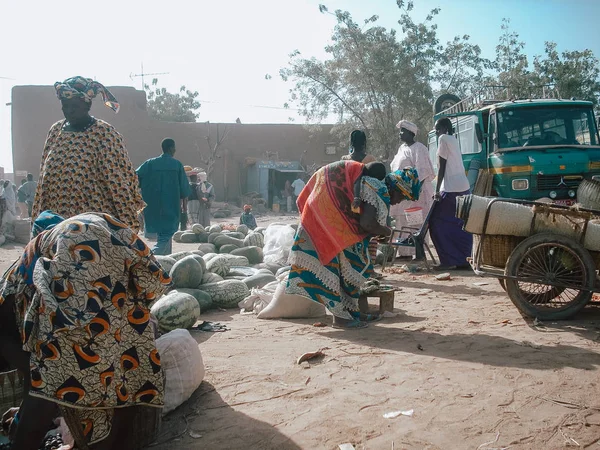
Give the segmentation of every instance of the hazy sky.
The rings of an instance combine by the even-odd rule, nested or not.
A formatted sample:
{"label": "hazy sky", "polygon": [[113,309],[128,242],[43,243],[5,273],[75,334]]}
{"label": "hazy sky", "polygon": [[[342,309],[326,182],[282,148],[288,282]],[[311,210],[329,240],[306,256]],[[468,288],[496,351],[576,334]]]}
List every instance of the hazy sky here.
{"label": "hazy sky", "polygon": [[[286,122],[295,112],[281,108],[287,99],[289,86],[277,79],[278,70],[286,64],[290,52],[298,48],[304,56],[325,57],[324,49],[334,25],[333,17],[319,13],[318,4],[325,3],[331,11],[341,9],[349,10],[357,21],[378,14],[382,25],[397,28],[399,13],[395,0],[210,0],[167,1],[109,0],[82,4],[36,0],[0,1],[0,15],[3,19],[0,31],[0,131],[0,164],[8,172],[12,171],[10,129],[10,94],[12,85],[46,85],[76,75],[94,78],[106,85],[121,85],[141,87],[141,79],[129,75],[139,74],[142,61],[146,73],[170,72],[159,77],[164,86],[174,91],[183,83],[190,89],[199,91],[202,103],[200,120],[232,122],[238,117],[244,122]],[[439,35],[444,43],[456,35],[469,34],[473,42],[478,43],[486,57],[493,58],[503,17],[511,18],[512,28],[519,32],[529,55],[542,54],[545,40],[557,41],[560,50],[591,49],[600,57],[600,0],[459,0],[443,2],[439,0],[416,0],[415,17],[422,20],[430,9],[440,6],[443,10],[437,20]],[[264,80],[267,73],[274,75],[271,81]]]}

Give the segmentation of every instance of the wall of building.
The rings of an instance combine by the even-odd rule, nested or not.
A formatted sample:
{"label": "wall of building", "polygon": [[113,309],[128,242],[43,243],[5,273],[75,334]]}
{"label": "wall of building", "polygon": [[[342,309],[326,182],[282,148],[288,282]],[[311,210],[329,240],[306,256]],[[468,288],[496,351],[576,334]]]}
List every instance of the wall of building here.
{"label": "wall of building", "polygon": [[[176,158],[186,165],[203,167],[201,155],[208,155],[209,147],[205,137],[209,134],[214,143],[218,127],[220,132],[229,126],[229,133],[222,145],[221,158],[217,161],[211,181],[215,185],[217,200],[237,201],[238,196],[246,192],[246,168],[255,160],[302,161],[304,165],[315,163],[319,166],[338,159],[345,153],[346,149],[337,148],[337,154],[327,155],[324,149],[334,141],[330,133],[331,125],[324,125],[315,130],[296,124],[241,124],[173,123],[154,120],[147,115],[145,93],[132,87],[109,87],[121,105],[119,113],[115,114],[103,105],[98,97],[92,106],[92,115],[111,123],[124,137],[129,155],[135,167],[139,166],[142,162],[161,153],[160,143],[166,136],[175,139],[177,147]],[[15,86],[12,91],[12,144],[14,170],[28,171],[38,176],[41,156],[46,135],[52,124],[63,118],[59,102],[52,86]]]}

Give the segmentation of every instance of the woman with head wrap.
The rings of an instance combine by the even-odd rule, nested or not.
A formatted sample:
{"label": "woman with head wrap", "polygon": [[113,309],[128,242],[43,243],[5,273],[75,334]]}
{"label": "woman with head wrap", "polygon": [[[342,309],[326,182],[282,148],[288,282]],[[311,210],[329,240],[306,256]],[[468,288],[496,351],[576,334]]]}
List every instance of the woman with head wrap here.
{"label": "woman with head wrap", "polygon": [[100,95],[105,105],[117,113],[119,106],[113,95],[101,84],[93,80],[77,76],[55,84],[56,94],[62,105],[62,110],[65,118],[52,126],[47,137],[42,157],[39,179],[31,217],[35,217],[45,210],[51,210],[66,218],[86,212],[102,212],[114,216],[136,231],[139,229],[138,213],[144,206],[139,189],[138,179],[130,160],[121,135],[110,124],[89,115],[93,97]]}
{"label": "woman with head wrap", "polygon": [[[387,226],[389,207],[407,199],[413,200],[419,198],[420,184],[416,170],[409,168],[388,174],[383,181],[363,175],[364,164],[353,161],[338,161],[319,169],[311,178],[299,196],[297,203],[300,213],[300,223],[290,255],[291,269],[286,288],[287,293],[300,295],[322,304],[334,315],[334,326],[346,328],[363,328],[372,317],[361,315],[358,310],[358,301],[361,288],[372,273],[372,262],[368,249],[369,240],[374,236],[389,237],[391,231]],[[352,206],[354,195],[354,182],[362,176],[360,213],[353,213]]]}
{"label": "woman with head wrap", "polygon": [[92,213],[77,215],[67,220],[49,211],[44,211],[34,222],[32,240],[26,247],[22,256],[5,275],[0,286],[0,357],[25,374],[25,394],[20,410],[10,418],[15,449],[38,449],[50,423],[57,416],[64,416],[80,450],[97,443],[102,448],[138,448],[149,436],[135,436],[133,417],[143,411],[159,413],[163,403],[163,375],[150,321],[149,304],[160,297],[172,282],[142,240],[125,224],[106,214]]}
{"label": "woman with head wrap", "polygon": [[341,160],[351,160],[365,164],[376,161],[376,160],[373,156],[366,153],[366,145],[367,141],[366,134],[361,130],[355,130],[351,133],[350,140],[350,151],[348,155],[343,155]]}
{"label": "woman with head wrap", "polygon": [[210,210],[212,202],[215,196],[214,192],[214,188],[212,184],[207,181],[207,176],[206,172],[200,172],[198,175],[199,184],[198,182],[199,192],[200,207],[199,214],[199,223],[205,227],[210,227]]}
{"label": "woman with head wrap", "polygon": [[254,230],[257,226],[256,220],[253,214],[252,213],[252,206],[248,204],[246,204],[243,208],[243,212],[240,217],[240,225],[246,225],[250,230]]}
{"label": "woman with head wrap", "polygon": [[[429,154],[427,147],[421,143],[414,140],[418,132],[418,127],[413,123],[406,120],[401,120],[396,126],[400,131],[400,139],[402,143],[396,155],[390,164],[390,166],[393,171],[401,169],[405,167],[412,167],[416,168],[419,174],[419,178],[423,185],[419,199],[416,201],[405,201],[395,206],[391,207],[390,211],[396,222],[395,228],[399,229],[409,225],[406,218],[405,210],[411,208],[421,208],[423,220],[428,213],[433,203],[433,197],[434,191],[432,182],[435,177],[434,169]],[[403,257],[409,257],[413,256],[415,252],[414,248],[400,247],[398,250],[398,256]],[[411,224],[412,227],[420,227],[422,222],[419,224]]]}

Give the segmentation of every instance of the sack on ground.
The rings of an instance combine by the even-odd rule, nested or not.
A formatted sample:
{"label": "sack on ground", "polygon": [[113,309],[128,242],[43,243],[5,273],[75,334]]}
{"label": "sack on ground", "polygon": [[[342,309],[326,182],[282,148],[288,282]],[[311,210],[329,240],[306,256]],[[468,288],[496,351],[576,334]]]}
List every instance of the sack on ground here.
{"label": "sack on ground", "polygon": [[272,300],[275,292],[279,284],[279,281],[273,281],[260,288],[251,288],[251,295],[238,303],[238,305],[242,312],[252,312],[255,314],[259,314]]}
{"label": "sack on ground", "polygon": [[296,294],[287,294],[285,290],[287,283],[287,277],[278,286],[269,305],[260,312],[257,317],[260,319],[273,319],[312,318],[322,316],[326,314],[325,306],[307,298]]}
{"label": "sack on ground", "polygon": [[270,224],[265,231],[263,254],[263,261],[266,263],[277,263],[286,264],[289,256],[290,251],[294,243],[295,230],[290,225],[282,225]]}
{"label": "sack on ground", "polygon": [[163,414],[167,414],[185,402],[201,384],[205,374],[205,370],[200,350],[196,341],[186,329],[176,329],[156,339],[156,346],[160,355],[161,363],[165,376],[165,385]]}

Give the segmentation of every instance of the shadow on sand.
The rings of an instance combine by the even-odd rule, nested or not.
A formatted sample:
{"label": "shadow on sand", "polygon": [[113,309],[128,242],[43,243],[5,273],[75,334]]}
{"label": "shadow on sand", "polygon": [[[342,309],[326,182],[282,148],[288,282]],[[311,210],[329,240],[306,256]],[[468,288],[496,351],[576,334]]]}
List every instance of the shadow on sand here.
{"label": "shadow on sand", "polygon": [[224,401],[211,383],[204,381],[188,401],[174,411],[163,418],[160,434],[156,442],[149,447],[158,450],[179,449],[229,449],[233,450],[250,449],[273,450],[302,450],[290,438],[282,434],[271,424],[254,419],[240,412],[235,410]]}

